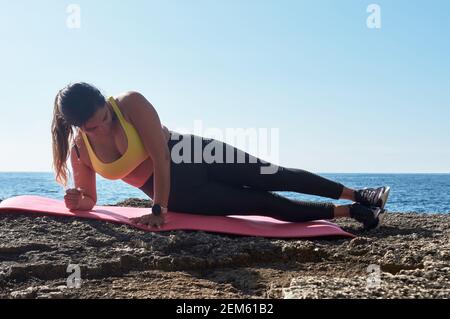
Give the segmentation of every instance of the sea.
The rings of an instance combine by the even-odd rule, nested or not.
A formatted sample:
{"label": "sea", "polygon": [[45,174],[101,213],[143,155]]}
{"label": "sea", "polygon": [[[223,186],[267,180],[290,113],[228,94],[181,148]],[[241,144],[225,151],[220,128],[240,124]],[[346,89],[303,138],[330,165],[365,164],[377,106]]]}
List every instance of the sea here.
{"label": "sea", "polygon": [[[391,173],[387,174],[345,173],[316,173],[324,177],[341,183],[355,189],[367,187],[390,186],[391,190],[389,200],[385,208],[390,211],[395,212],[442,213],[450,213],[450,174],[399,174]],[[64,189],[55,181],[53,173],[20,172],[20,173],[9,172],[0,174],[0,201],[11,197],[23,195],[35,195],[62,200],[64,195]],[[98,200],[97,205],[104,205],[115,204],[129,198],[149,199],[147,195],[140,190],[121,181],[110,181],[97,175],[97,192]],[[291,192],[276,192],[282,195],[294,199],[310,201],[331,202],[339,204],[347,204],[352,202],[345,200],[337,200]]]}

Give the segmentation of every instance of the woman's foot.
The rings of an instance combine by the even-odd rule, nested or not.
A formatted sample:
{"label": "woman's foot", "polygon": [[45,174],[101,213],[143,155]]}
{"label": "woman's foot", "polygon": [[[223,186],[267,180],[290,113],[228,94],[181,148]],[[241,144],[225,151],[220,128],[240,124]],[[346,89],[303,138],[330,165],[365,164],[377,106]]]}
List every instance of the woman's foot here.
{"label": "woman's foot", "polygon": [[358,203],[353,203],[355,204],[350,205],[350,216],[356,220],[362,223],[365,230],[376,229],[380,227],[387,211],[382,208],[373,206],[369,207],[362,205]]}
{"label": "woman's foot", "polygon": [[366,188],[355,191],[355,201],[366,206],[374,206],[379,207],[383,209],[384,208],[388,198],[390,190],[390,187],[385,186],[377,188]]}

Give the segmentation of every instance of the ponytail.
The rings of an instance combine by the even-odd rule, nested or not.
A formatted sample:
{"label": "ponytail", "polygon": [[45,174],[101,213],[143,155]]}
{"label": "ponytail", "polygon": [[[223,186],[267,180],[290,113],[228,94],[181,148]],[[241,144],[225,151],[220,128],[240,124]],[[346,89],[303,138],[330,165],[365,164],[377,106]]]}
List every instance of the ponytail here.
{"label": "ponytail", "polygon": [[56,175],[56,182],[61,185],[65,187],[68,185],[69,171],[67,167],[67,162],[69,155],[70,147],[73,137],[73,133],[72,126],[66,122],[60,110],[59,105],[59,98],[60,94],[59,92],[55,99],[54,106],[54,111],[52,125],[52,132],[53,168]]}

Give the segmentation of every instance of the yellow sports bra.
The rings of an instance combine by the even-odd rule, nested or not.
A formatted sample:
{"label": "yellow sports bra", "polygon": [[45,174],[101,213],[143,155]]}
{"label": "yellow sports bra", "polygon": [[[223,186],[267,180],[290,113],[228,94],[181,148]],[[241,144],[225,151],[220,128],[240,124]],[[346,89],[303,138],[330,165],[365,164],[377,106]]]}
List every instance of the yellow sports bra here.
{"label": "yellow sports bra", "polygon": [[132,124],[125,120],[114,98],[110,96],[109,100],[123,128],[127,138],[128,143],[128,147],[125,153],[117,160],[111,163],[104,163],[99,160],[91,146],[85,133],[81,131],[82,136],[87,147],[87,150],[92,164],[95,171],[106,179],[115,180],[122,179],[128,175],[140,165],[145,160],[149,157],[147,152],[138,133]]}

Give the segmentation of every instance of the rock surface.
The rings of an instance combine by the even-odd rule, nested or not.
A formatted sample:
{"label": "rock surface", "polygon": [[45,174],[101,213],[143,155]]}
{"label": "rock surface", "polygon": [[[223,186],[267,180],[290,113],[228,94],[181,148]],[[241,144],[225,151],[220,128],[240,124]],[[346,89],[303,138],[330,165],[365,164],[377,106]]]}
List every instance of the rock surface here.
{"label": "rock surface", "polygon": [[[187,298],[450,298],[450,215],[439,214],[389,213],[381,230],[362,232],[359,225],[350,219],[342,219],[335,222],[359,237],[353,240],[345,239],[285,240],[235,236],[186,231],[148,233],[127,226],[88,220],[7,214],[0,214],[0,298]],[[116,204],[122,206],[148,207],[149,201],[132,199]],[[81,281],[75,281],[74,269],[78,266]],[[68,273],[68,265],[76,266]]]}

